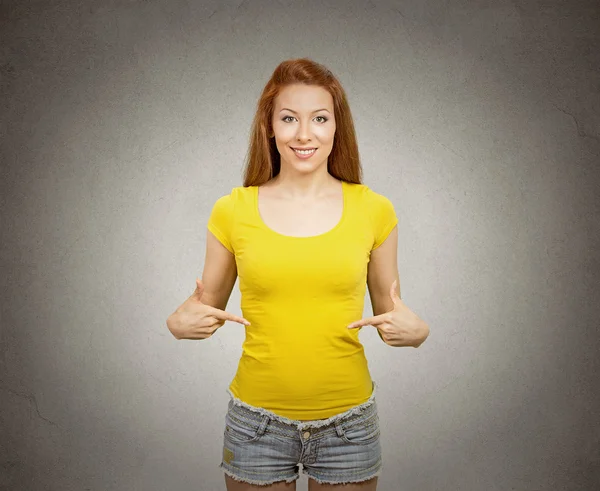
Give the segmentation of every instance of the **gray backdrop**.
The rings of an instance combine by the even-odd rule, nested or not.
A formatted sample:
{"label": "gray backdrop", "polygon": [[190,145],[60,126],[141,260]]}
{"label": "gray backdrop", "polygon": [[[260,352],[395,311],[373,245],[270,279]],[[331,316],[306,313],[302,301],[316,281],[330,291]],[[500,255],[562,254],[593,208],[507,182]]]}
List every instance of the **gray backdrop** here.
{"label": "gray backdrop", "polygon": [[[0,489],[36,491],[225,490],[220,464],[228,385],[236,371],[245,329],[228,322],[210,341],[176,341],[166,329],[166,317],[192,292],[203,267],[207,217],[215,200],[239,184],[256,100],[273,69],[284,59],[307,56],[330,67],[344,85],[355,118],[366,184],[393,200],[399,219],[399,266],[403,301],[431,325],[431,337],[420,349],[388,347],[371,327],[360,331],[374,379],[378,382],[384,465],[380,491],[593,490],[600,481],[599,315],[600,9],[597,2],[405,0],[401,2],[367,1],[218,0],[78,1],[2,2],[0,9],[1,143],[1,224]],[[237,284],[227,310],[241,313]],[[367,296],[364,315],[372,313]],[[303,475],[297,489],[307,489]]]}

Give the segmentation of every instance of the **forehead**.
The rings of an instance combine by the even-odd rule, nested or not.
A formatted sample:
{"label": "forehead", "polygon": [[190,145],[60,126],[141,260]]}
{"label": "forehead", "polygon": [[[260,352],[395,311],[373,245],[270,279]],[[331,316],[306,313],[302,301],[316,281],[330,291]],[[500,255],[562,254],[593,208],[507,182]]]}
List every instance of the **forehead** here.
{"label": "forehead", "polygon": [[330,93],[325,89],[319,86],[295,84],[282,88],[275,100],[276,109],[284,107],[296,110],[301,109],[310,111],[315,109],[326,108],[331,111],[333,107],[333,99]]}

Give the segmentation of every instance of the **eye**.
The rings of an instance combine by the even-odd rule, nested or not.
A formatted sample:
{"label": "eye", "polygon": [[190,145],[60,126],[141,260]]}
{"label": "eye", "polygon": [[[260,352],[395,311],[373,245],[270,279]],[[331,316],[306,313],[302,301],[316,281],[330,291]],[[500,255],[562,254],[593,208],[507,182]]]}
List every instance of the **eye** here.
{"label": "eye", "polygon": [[[328,121],[328,118],[323,116],[318,116],[314,119],[320,118],[322,119],[321,123],[324,123]],[[284,116],[282,119],[282,121],[287,122],[288,118],[294,119],[294,117],[287,115],[289,116]]]}

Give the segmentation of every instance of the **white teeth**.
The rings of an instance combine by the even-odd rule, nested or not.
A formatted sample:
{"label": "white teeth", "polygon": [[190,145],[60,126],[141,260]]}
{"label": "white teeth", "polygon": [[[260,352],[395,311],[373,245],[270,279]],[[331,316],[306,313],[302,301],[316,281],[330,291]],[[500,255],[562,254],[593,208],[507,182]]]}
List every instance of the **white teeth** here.
{"label": "white teeth", "polygon": [[305,155],[313,154],[316,149],[308,150],[300,150],[294,149],[294,151],[300,154]]}

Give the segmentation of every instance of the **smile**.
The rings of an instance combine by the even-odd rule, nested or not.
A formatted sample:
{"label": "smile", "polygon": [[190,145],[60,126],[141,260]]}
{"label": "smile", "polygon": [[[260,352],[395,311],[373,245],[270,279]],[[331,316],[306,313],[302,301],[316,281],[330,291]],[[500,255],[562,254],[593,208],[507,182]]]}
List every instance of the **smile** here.
{"label": "smile", "polygon": [[300,155],[302,155],[306,156],[311,155],[316,151],[316,148],[304,150],[300,150],[296,149],[293,148],[294,152]]}

